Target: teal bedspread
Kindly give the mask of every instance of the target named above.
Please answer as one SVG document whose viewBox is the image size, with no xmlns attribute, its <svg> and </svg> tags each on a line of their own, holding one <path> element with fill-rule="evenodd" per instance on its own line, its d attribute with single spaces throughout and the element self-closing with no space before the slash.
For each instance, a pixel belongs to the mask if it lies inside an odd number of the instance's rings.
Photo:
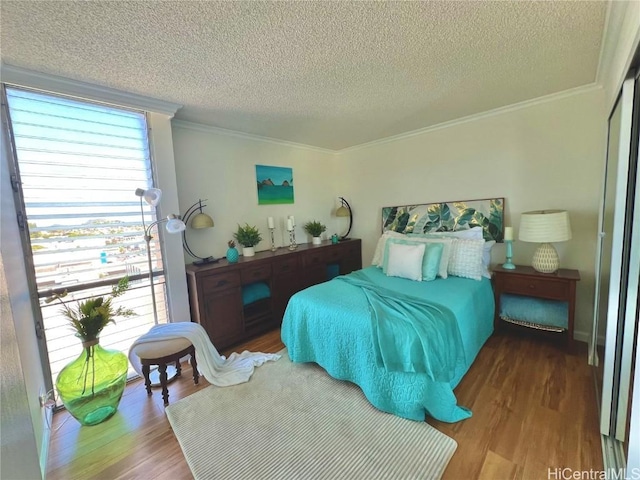
<svg viewBox="0 0 640 480">
<path fill-rule="evenodd" d="M 493 329 L 494 301 L 489 279 L 479 281 L 455 277 L 427 282 L 417 282 L 385 275 L 377 267 L 369 267 L 358 272 L 298 292 L 290 300 L 283 319 L 282 338 L 291 359 L 296 362 L 316 362 L 334 378 L 350 381 L 360 386 L 368 400 L 379 409 L 408 419 L 423 421 L 426 414 L 444 422 L 454 422 L 470 417 L 472 412 L 457 403 L 453 390 L 470 366 Z M 392 322 L 388 324 L 388 311 L 394 304 L 401 307 L 406 314 L 423 320 L 402 321 L 404 314 L 391 316 Z M 399 328 L 401 342 L 392 341 L 389 336 Z M 418 336 L 407 333 L 412 329 L 422 332 Z M 445 314 L 436 318 L 435 311 L 439 310 Z M 385 366 L 384 354 L 388 356 L 389 365 Z M 376 317 L 382 318 L 382 325 L 376 321 Z M 391 345 L 391 351 L 381 347 Z"/>
</svg>

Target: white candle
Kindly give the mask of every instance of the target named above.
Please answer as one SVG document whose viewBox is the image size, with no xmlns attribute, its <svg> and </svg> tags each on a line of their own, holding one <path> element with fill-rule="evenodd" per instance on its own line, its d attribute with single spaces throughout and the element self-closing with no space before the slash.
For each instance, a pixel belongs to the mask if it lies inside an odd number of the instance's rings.
<svg viewBox="0 0 640 480">
<path fill-rule="evenodd" d="M 291 220 L 292 226 L 295 226 L 296 225 L 295 220 L 293 215 L 290 215 L 289 218 Z"/>
<path fill-rule="evenodd" d="M 505 227 L 504 236 L 504 240 L 509 241 L 513 241 L 513 227 Z"/>
<path fill-rule="evenodd" d="M 288 218 L 287 221 L 287 229 L 288 231 L 292 231 L 293 229 L 293 223 L 291 218 Z"/>
<path fill-rule="evenodd" d="M 274 225 L 274 221 L 273 217 L 268 217 L 268 228 L 272 229 L 275 228 Z"/>
</svg>

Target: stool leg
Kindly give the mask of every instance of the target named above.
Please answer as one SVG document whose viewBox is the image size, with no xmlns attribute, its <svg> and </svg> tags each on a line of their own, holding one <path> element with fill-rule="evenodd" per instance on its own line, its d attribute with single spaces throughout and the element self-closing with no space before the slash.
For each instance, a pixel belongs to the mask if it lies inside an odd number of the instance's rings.
<svg viewBox="0 0 640 480">
<path fill-rule="evenodd" d="M 152 395 L 151 387 L 150 374 L 150 367 L 148 364 L 144 364 L 143 366 L 142 364 L 142 370 L 145 382 L 146 391 L 148 396 Z"/>
<path fill-rule="evenodd" d="M 198 385 L 199 381 L 199 373 L 197 367 L 197 362 L 196 358 L 195 347 L 191 352 L 190 363 L 192 368 L 193 374 L 194 384 Z"/>
<path fill-rule="evenodd" d="M 164 402 L 165 406 L 169 404 L 168 397 L 169 397 L 167 385 L 167 364 L 160 364 L 159 367 L 160 381 L 162 388 L 162 395 Z"/>
<path fill-rule="evenodd" d="M 181 376 L 181 366 L 180 359 L 178 358 L 175 363 L 176 367 L 176 376 L 179 377 Z"/>
</svg>

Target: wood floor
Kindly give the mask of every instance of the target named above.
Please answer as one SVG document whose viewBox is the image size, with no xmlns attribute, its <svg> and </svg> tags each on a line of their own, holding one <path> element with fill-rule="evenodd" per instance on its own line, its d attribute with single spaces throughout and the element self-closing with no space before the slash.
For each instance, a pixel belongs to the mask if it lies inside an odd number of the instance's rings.
<svg viewBox="0 0 640 480">
<path fill-rule="evenodd" d="M 512 333 L 495 334 L 483 348 L 474 364 L 456 390 L 459 403 L 473 410 L 473 417 L 452 425 L 429 419 L 429 423 L 458 442 L 458 448 L 444 475 L 444 479 L 548 479 L 548 468 L 570 468 L 574 470 L 603 470 L 594 385 L 591 370 L 586 361 L 586 345 L 573 355 L 565 354 L 561 347 L 543 339 L 523 337 Z M 54 416 L 47 475 L 50 479 L 188 479 L 192 476 L 165 415 L 160 392 L 155 389 L 152 397 L 147 397 L 143 383 L 138 380 L 128 385 L 116 415 L 102 424 L 91 427 L 82 427 L 64 411 Z M 182 377 L 170 385 L 170 401 L 174 402 L 208 386 L 203 378 L 198 386 L 193 385 L 189 367 L 185 365 Z M 275 352 L 283 348 L 277 329 L 233 350 Z M 212 439 L 212 445 L 222 439 Z"/>
</svg>

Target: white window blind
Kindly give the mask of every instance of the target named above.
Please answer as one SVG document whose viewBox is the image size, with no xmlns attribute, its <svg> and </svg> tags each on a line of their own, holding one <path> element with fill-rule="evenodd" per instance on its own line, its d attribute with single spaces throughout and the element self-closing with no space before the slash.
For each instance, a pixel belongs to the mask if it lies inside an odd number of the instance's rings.
<svg viewBox="0 0 640 480">
<path fill-rule="evenodd" d="M 68 290 L 70 299 L 81 300 L 91 296 L 109 293 L 113 284 L 127 274 L 132 280 L 129 291 L 113 303 L 134 309 L 138 316 L 117 319 L 102 331 L 101 345 L 127 352 L 133 340 L 153 326 L 153 319 L 146 252 L 139 199 L 134 193 L 135 189 L 153 187 L 145 113 L 112 107 L 7 86 L 6 92 L 29 233 L 36 281 L 41 308 L 53 383 L 60 369 L 81 352 L 81 344 L 60 312 L 60 303 L 45 304 L 44 299 L 54 291 Z M 166 322 L 165 294 L 162 261 L 156 230 L 151 246 L 160 323 Z M 155 211 L 145 204 L 143 209 L 147 225 L 155 219 Z"/>
</svg>

